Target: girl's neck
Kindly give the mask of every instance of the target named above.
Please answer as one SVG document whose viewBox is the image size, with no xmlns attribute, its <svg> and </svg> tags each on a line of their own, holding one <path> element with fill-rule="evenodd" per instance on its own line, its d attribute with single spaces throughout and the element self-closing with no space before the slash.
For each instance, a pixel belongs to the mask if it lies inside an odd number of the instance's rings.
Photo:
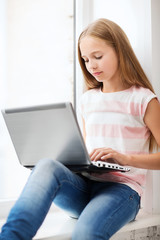
<svg viewBox="0 0 160 240">
<path fill-rule="evenodd" d="M 106 93 L 110 93 L 117 92 L 125 90 L 130 87 L 128 84 L 117 84 L 119 85 L 115 84 L 117 85 L 109 84 L 105 85 L 107 84 L 103 84 L 102 91 L 102 92 Z"/>
</svg>

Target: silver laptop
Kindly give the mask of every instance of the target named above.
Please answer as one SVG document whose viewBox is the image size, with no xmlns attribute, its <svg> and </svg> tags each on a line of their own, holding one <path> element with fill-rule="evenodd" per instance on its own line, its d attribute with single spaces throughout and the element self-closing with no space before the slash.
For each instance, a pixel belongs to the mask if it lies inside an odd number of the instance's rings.
<svg viewBox="0 0 160 240">
<path fill-rule="evenodd" d="M 109 163 L 101 161 L 94 162 L 90 160 L 80 129 L 77 122 L 76 115 L 73 108 L 71 103 L 59 103 L 55 104 L 39 106 L 10 109 L 3 110 L 2 113 L 19 160 L 21 164 L 25 167 L 29 168 L 33 168 L 40 159 L 53 159 L 58 161 L 62 163 L 70 169 L 75 172 L 91 172 L 124 171 L 128 171 L 131 169 L 113 163 Z"/>
</svg>

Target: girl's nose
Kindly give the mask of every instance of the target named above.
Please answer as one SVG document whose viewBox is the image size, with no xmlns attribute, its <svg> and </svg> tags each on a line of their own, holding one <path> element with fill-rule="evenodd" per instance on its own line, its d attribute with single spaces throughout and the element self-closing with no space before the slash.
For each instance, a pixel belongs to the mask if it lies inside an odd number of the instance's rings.
<svg viewBox="0 0 160 240">
<path fill-rule="evenodd" d="M 88 66 L 90 70 L 93 70 L 97 68 L 97 65 L 95 61 L 90 61 L 89 64 L 89 66 Z"/>
</svg>

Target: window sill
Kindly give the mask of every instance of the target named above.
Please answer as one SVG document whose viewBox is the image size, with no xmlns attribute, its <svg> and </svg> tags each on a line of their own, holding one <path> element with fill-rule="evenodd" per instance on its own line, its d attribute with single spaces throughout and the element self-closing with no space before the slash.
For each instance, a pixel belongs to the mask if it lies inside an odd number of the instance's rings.
<svg viewBox="0 0 160 240">
<path fill-rule="evenodd" d="M 141 209 L 137 217 L 136 221 L 130 223 L 125 226 L 116 233 L 111 239 L 112 240 L 119 240 L 123 239 L 127 240 L 134 239 L 138 240 L 142 239 L 146 239 L 150 238 L 156 240 L 160 239 L 160 215 L 154 215 L 148 214 L 142 210 Z M 71 218 L 53 205 L 50 210 L 45 220 L 34 239 L 35 240 L 71 240 L 71 236 L 75 223 L 76 225 L 76 220 Z M 1 211 L 0 220 L 0 228 L 4 223 L 9 210 L 7 212 L 6 207 L 11 208 L 14 202 L 14 200 L 12 201 L 0 201 L 0 207 Z"/>
<path fill-rule="evenodd" d="M 137 217 L 136 221 L 130 223 L 125 226 L 116 233 L 111 239 L 112 240 L 120 240 L 124 239 L 127 240 L 134 239 L 132 240 L 148 239 L 148 237 L 152 237 L 152 239 L 156 240 L 160 239 L 160 215 L 154 215 L 148 214 L 146 213 L 141 210 Z M 60 211 L 60 212 L 53 213 L 53 212 L 49 214 L 48 215 L 39 231 L 34 239 L 37 240 L 71 240 L 71 236 L 75 223 L 76 225 L 76 220 L 74 219 L 69 218 L 67 215 Z"/>
<path fill-rule="evenodd" d="M 148 214 L 144 212 L 141 210 L 137 217 L 137 220 L 133 222 L 128 224 L 125 226 L 110 239 L 113 240 L 121 240 L 123 239 L 127 240 L 134 239 L 138 240 L 149 237 L 155 237 L 151 239 L 157 240 L 160 239 L 160 215 L 154 215 Z M 60 212 L 48 214 L 48 215 L 41 228 L 34 239 L 37 240 L 67 240 L 71 240 L 71 236 L 75 223 L 76 225 L 76 220 L 69 218 L 67 215 L 60 211 Z"/>
</svg>

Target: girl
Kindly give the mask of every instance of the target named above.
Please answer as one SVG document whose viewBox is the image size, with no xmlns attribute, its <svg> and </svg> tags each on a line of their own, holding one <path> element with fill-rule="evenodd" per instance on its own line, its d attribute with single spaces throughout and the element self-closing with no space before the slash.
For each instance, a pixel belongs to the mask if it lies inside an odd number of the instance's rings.
<svg viewBox="0 0 160 240">
<path fill-rule="evenodd" d="M 4 240 L 32 239 L 38 229 L 42 223 L 48 211 L 52 201 L 67 212 L 73 217 L 78 218 L 77 223 L 72 236 L 72 240 L 89 240 L 108 239 L 123 226 L 130 221 L 134 220 L 139 210 L 143 186 L 145 182 L 146 169 L 160 169 L 160 152 L 151 153 L 155 145 L 160 146 L 160 105 L 150 83 L 140 65 L 134 53 L 126 36 L 122 30 L 117 24 L 105 19 L 99 19 L 87 27 L 80 36 L 78 44 L 78 51 L 80 63 L 88 90 L 83 95 L 80 102 L 80 108 L 83 119 L 83 125 L 84 137 L 90 154 L 91 160 L 96 161 L 100 159 L 103 161 L 108 161 L 112 158 L 117 163 L 131 167 L 131 171 L 127 173 L 113 172 L 105 174 L 90 174 L 89 178 L 73 173 L 64 166 L 56 161 L 47 159 L 39 161 L 37 165 L 32 172 L 30 177 L 21 195 L 12 209 L 5 225 L 3 226 L 0 238 Z"/>
</svg>

